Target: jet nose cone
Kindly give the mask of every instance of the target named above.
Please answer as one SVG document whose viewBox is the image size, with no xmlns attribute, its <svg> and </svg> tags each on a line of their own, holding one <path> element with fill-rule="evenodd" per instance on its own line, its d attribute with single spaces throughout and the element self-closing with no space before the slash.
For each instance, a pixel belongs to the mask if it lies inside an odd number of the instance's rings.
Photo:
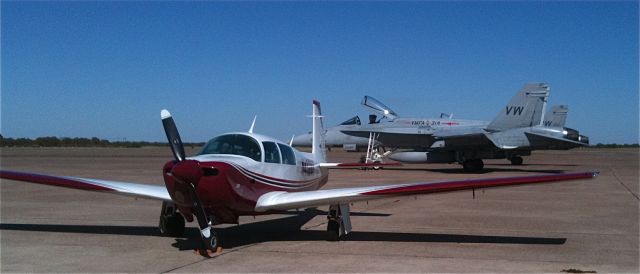
<svg viewBox="0 0 640 274">
<path fill-rule="evenodd" d="M 306 135 L 295 136 L 292 141 L 292 145 L 295 146 L 311 146 L 312 140 L 311 135 L 309 134 L 304 134 Z"/>
</svg>

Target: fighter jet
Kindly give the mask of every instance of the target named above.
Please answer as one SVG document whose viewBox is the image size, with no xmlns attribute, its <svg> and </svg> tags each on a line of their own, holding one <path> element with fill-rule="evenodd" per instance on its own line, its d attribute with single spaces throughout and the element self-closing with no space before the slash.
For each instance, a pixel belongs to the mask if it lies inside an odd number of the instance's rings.
<svg viewBox="0 0 640 274">
<path fill-rule="evenodd" d="M 550 111 L 554 113 L 545 120 L 543 115 L 549 94 L 549 86 L 544 83 L 532 83 L 524 86 L 498 114 L 494 120 L 490 121 L 432 118 L 399 118 L 388 108 L 371 97 L 365 97 L 364 104 L 385 116 L 390 121 L 384 122 L 375 121 L 366 126 L 362 126 L 358 129 L 344 130 L 342 132 L 349 135 L 374 138 L 384 149 L 392 151 L 386 153 L 390 159 L 402 162 L 417 163 L 460 163 L 467 172 L 477 172 L 482 170 L 484 166 L 482 159 L 509 159 L 515 166 L 523 163 L 522 156 L 529 156 L 532 150 L 559 149 L 570 149 L 588 144 L 588 137 L 581 135 L 577 130 L 564 127 L 568 107 L 564 106 L 555 107 Z"/>
<path fill-rule="evenodd" d="M 359 116 L 355 116 L 335 126 L 324 130 L 325 144 L 327 148 L 336 147 L 341 147 L 346 151 L 359 151 L 363 148 L 367 147 L 369 140 L 368 138 L 353 136 L 342 133 L 342 130 L 360 129 L 361 123 Z M 292 146 L 301 147 L 312 147 L 312 133 L 310 132 L 306 134 L 294 136 L 290 143 Z"/>
</svg>

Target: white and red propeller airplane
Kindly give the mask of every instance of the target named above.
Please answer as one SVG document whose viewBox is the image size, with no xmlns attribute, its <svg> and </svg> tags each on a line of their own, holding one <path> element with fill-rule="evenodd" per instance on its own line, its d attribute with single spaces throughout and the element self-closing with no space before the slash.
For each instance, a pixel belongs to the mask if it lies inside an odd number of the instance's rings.
<svg viewBox="0 0 640 274">
<path fill-rule="evenodd" d="M 503 178 L 413 183 L 391 185 L 319 190 L 328 180 L 328 168 L 352 165 L 327 163 L 323 141 L 322 119 L 319 102 L 313 101 L 312 153 L 301 152 L 284 143 L 269 137 L 253 133 L 253 127 L 247 132 L 227 133 L 211 139 L 197 156 L 186 157 L 181 139 L 173 119 L 167 110 L 161 110 L 162 122 L 175 159 L 166 163 L 163 169 L 165 186 L 71 177 L 54 176 L 1 170 L 0 178 L 12 180 L 153 199 L 163 201 L 159 226 L 162 234 L 170 236 L 181 236 L 185 229 L 185 219 L 190 222 L 196 219 L 199 226 L 205 252 L 215 252 L 220 244 L 212 225 L 224 223 L 238 223 L 238 216 L 268 214 L 293 209 L 329 205 L 327 232 L 330 240 L 336 240 L 351 231 L 349 203 L 403 195 L 412 195 L 472 189 L 593 178 L 598 172 L 590 172 Z"/>
</svg>

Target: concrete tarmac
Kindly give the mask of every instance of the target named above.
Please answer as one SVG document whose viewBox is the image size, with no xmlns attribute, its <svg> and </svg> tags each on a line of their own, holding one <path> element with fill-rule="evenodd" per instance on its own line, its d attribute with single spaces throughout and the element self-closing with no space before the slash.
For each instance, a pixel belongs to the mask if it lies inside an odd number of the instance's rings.
<svg viewBox="0 0 640 274">
<path fill-rule="evenodd" d="M 209 259 L 196 255 L 193 250 L 199 243 L 197 224 L 188 222 L 185 238 L 160 237 L 157 227 L 161 202 L 5 180 L 0 181 L 0 272 L 417 272 L 559 272 L 572 270 L 604 272 L 639 272 L 639 202 L 638 149 L 576 149 L 569 151 L 534 152 L 521 166 L 510 166 L 506 160 L 485 161 L 486 171 L 480 174 L 465 174 L 457 164 L 409 165 L 377 171 L 332 170 L 326 188 L 347 187 L 423 181 L 516 176 L 578 171 L 601 171 L 600 176 L 592 180 L 480 190 L 458 192 L 397 198 L 358 203 L 352 206 L 353 232 L 339 242 L 325 242 L 326 207 L 288 212 L 287 214 L 241 218 L 240 225 L 222 225 L 217 228 L 223 239 L 224 251 Z M 169 148 L 106 149 L 102 148 L 2 148 L 2 169 L 163 185 L 160 167 L 172 157 Z M 334 150 L 328 155 L 332 161 L 356 162 L 361 154 Z"/>
</svg>

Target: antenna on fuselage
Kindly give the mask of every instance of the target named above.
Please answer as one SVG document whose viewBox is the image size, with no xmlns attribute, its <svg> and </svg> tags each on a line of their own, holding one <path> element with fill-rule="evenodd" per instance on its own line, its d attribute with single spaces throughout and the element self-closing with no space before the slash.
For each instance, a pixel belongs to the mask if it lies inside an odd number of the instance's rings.
<svg viewBox="0 0 640 274">
<path fill-rule="evenodd" d="M 257 114 L 256 117 L 255 115 L 252 123 L 248 132 L 251 133 L 253 133 L 254 128 L 257 117 Z"/>
<path fill-rule="evenodd" d="M 293 134 L 289 142 L 289 146 L 293 146 L 292 143 L 293 145 L 293 141 L 295 137 L 295 133 L 294 136 Z"/>
</svg>

